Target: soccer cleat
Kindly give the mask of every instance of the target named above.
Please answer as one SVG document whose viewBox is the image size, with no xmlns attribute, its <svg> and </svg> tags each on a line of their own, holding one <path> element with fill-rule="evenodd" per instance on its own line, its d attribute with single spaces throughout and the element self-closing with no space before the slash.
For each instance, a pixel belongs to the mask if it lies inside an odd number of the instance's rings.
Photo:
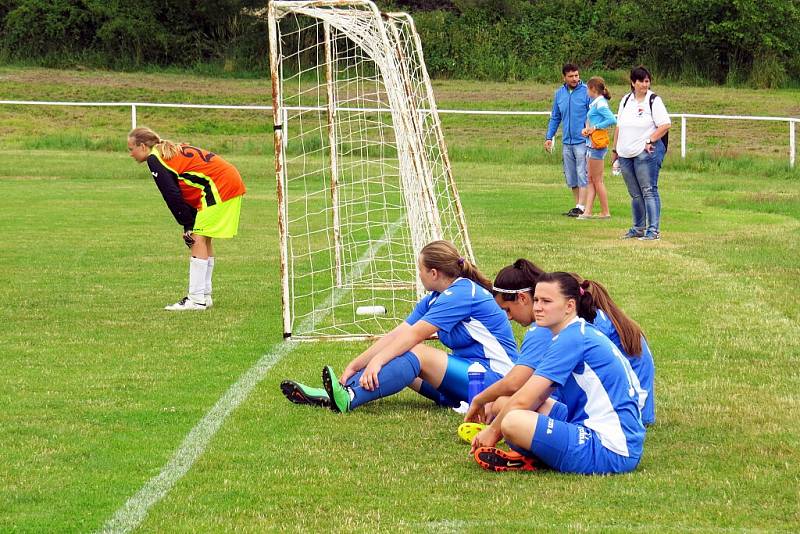
<svg viewBox="0 0 800 534">
<path fill-rule="evenodd" d="M 206 304 L 193 301 L 187 296 L 183 298 L 176 303 L 171 305 L 165 306 L 164 310 L 173 311 L 206 310 L 207 308 Z"/>
<path fill-rule="evenodd" d="M 330 400 L 330 408 L 337 413 L 347 413 L 350 409 L 350 398 L 348 390 L 339 383 L 331 366 L 325 366 L 322 371 L 322 379 L 325 390 Z"/>
<path fill-rule="evenodd" d="M 308 405 L 327 408 L 330 408 L 330 398 L 324 389 L 314 388 L 289 380 L 285 380 L 280 383 L 280 388 L 285 397 L 293 403 L 301 405 Z"/>
<path fill-rule="evenodd" d="M 206 309 L 208 309 L 212 307 L 213 305 L 213 301 L 211 295 L 209 294 L 210 295 L 205 295 L 206 305 Z"/>
<path fill-rule="evenodd" d="M 537 471 L 541 466 L 536 459 L 521 454 L 514 451 L 509 452 L 493 447 L 480 447 L 475 451 L 474 456 L 475 460 L 483 469 L 500 472 L 503 471 Z"/>
<path fill-rule="evenodd" d="M 464 441 L 471 444 L 474 437 L 481 431 L 487 427 L 487 425 L 482 423 L 466 422 L 459 425 L 457 432 L 458 436 Z M 497 444 L 503 444 L 504 440 L 501 439 Z"/>
</svg>

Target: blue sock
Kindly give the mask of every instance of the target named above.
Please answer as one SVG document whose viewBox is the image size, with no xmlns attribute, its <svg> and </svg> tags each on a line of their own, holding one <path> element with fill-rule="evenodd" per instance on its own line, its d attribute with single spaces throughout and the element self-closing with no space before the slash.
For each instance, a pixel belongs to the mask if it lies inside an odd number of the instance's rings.
<svg viewBox="0 0 800 534">
<path fill-rule="evenodd" d="M 378 379 L 380 387 L 372 391 L 365 390 L 358 383 L 355 376 L 348 382 L 354 394 L 350 404 L 350 410 L 368 402 L 395 394 L 411 384 L 420 372 L 420 363 L 416 355 L 409 351 L 393 359 L 384 366 L 378 374 Z"/>
<path fill-rule="evenodd" d="M 460 401 L 450 399 L 429 383 L 423 380 L 422 380 L 419 392 L 422 395 L 434 401 L 438 406 L 452 407 L 456 407 L 460 405 Z"/>
</svg>

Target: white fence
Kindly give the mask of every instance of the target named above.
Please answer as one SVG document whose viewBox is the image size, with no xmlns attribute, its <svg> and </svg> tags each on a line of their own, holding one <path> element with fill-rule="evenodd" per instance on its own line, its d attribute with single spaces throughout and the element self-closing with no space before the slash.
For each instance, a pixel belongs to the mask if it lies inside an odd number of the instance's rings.
<svg viewBox="0 0 800 534">
<path fill-rule="evenodd" d="M 252 110 L 257 111 L 272 111 L 272 106 L 217 105 L 207 104 L 140 103 L 108 102 L 73 102 L 0 100 L 0 104 L 17 105 L 62 106 L 99 107 L 129 107 L 131 111 L 131 127 L 135 129 L 137 122 L 137 109 L 146 107 L 212 109 Z M 680 118 L 681 127 L 680 132 L 681 158 L 686 158 L 687 126 L 687 118 L 707 119 L 784 122 L 788 123 L 789 147 L 789 166 L 794 168 L 796 159 L 796 125 L 800 122 L 800 118 L 785 117 L 755 116 L 709 115 L 699 114 L 670 113 L 672 119 Z M 439 109 L 438 114 L 495 115 L 514 115 L 525 116 L 538 115 L 549 116 L 550 112 L 542 111 L 503 111 L 481 110 L 453 110 Z M 375 109 L 370 111 L 380 112 L 388 110 Z"/>
</svg>

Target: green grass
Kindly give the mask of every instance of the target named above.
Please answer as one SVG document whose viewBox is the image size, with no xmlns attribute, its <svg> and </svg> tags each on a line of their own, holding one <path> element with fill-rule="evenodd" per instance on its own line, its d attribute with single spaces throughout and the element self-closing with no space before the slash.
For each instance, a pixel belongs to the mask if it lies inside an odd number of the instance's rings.
<svg viewBox="0 0 800 534">
<path fill-rule="evenodd" d="M 491 133 L 456 119 L 447 132 L 473 244 L 482 269 L 489 275 L 522 255 L 547 268 L 575 271 L 604 283 L 618 302 L 646 331 L 657 362 L 657 424 L 649 428 L 643 461 L 635 473 L 614 477 L 587 477 L 546 473 L 497 475 L 479 470 L 454 435 L 460 417 L 406 392 L 343 416 L 287 404 L 277 387 L 285 377 L 316 383 L 323 364 L 344 365 L 364 344 L 300 344 L 278 361 L 223 425 L 200 458 L 143 520 L 142 531 L 378 530 L 383 531 L 673 531 L 692 530 L 798 531 L 800 456 L 794 429 L 800 416 L 800 310 L 794 295 L 800 275 L 800 175 L 769 159 L 697 157 L 684 162 L 671 152 L 661 178 L 664 240 L 654 243 L 618 241 L 628 222 L 627 195 L 620 180 L 608 175 L 612 220 L 579 222 L 559 215 L 570 204 L 557 159 L 538 154 L 539 134 L 525 125 Z M 190 431 L 246 370 L 282 343 L 273 166 L 271 158 L 248 152 L 246 134 L 185 133 L 187 140 L 232 148 L 223 154 L 240 168 L 248 186 L 239 237 L 218 243 L 214 308 L 201 314 L 172 315 L 160 309 L 182 295 L 186 282 L 186 253 L 176 226 L 147 173 L 124 154 L 73 141 L 34 149 L 7 134 L 0 140 L 3 251 L 0 255 L 0 342 L 4 372 L 0 379 L 0 531 L 96 531 L 130 498 L 165 466 Z M 75 129 L 88 139 L 118 139 L 128 128 L 88 112 L 73 117 Z M 47 129 L 44 119 L 33 117 L 27 129 L 28 109 L 0 109 L 28 140 Z M 163 114 L 155 126 L 174 133 L 186 127 L 179 114 Z M 490 86 L 500 103 L 517 86 Z M 529 133 L 527 156 L 507 158 Z M 262 132 L 252 132 L 270 154 L 270 139 Z"/>
</svg>

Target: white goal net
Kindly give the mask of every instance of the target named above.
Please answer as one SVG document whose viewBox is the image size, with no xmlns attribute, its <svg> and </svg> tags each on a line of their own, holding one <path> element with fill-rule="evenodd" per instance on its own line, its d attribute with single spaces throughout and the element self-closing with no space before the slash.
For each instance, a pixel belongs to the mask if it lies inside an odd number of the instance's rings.
<svg viewBox="0 0 800 534">
<path fill-rule="evenodd" d="M 371 1 L 272 1 L 269 7 L 270 52 L 274 111 L 276 171 L 279 214 L 284 336 L 299 339 L 333 338 L 348 339 L 371 337 L 383 334 L 407 316 L 424 291 L 416 275 L 416 259 L 422 246 L 435 239 L 449 239 L 469 260 L 474 260 L 418 36 L 410 16 L 400 13 L 381 14 Z"/>
</svg>

